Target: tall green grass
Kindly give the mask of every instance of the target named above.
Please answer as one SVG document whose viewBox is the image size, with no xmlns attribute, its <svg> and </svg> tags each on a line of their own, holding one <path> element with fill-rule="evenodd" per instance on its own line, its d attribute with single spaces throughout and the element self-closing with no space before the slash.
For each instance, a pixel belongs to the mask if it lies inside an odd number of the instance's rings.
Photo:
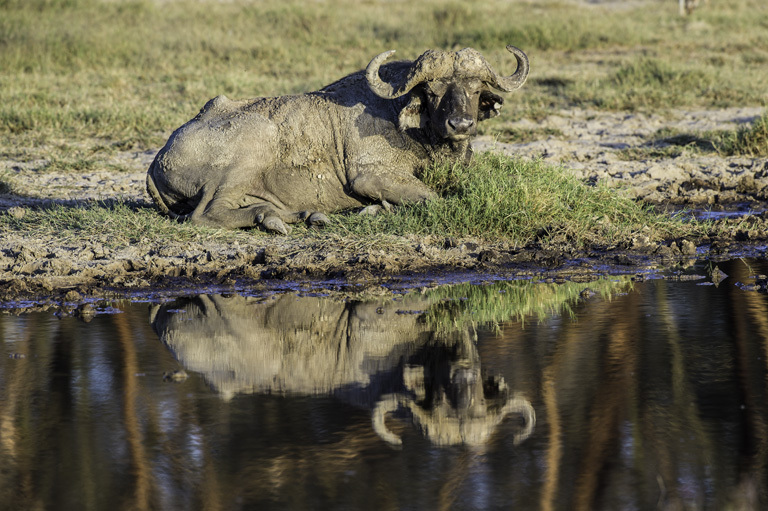
<svg viewBox="0 0 768 511">
<path fill-rule="evenodd" d="M 567 243 L 577 247 L 592 245 L 616 245 L 628 242 L 641 231 L 652 238 L 659 239 L 694 233 L 697 226 L 657 213 L 605 186 L 590 186 L 558 167 L 541 162 L 516 159 L 493 153 L 482 153 L 468 165 L 449 163 L 435 165 L 426 170 L 421 179 L 441 195 L 440 199 L 397 209 L 394 214 L 373 217 L 359 216 L 345 216 L 334 223 L 336 232 L 361 236 L 385 233 L 400 235 L 411 233 L 461 237 L 476 236 L 490 240 L 506 240 L 522 247 L 536 241 L 544 243 Z"/>
</svg>

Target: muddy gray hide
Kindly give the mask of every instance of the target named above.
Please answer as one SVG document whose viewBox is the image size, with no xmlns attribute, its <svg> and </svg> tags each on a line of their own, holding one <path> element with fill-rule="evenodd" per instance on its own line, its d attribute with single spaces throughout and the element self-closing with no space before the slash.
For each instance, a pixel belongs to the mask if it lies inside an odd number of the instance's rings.
<svg viewBox="0 0 768 511">
<path fill-rule="evenodd" d="M 478 122 L 497 116 L 504 101 L 496 92 L 509 92 L 522 86 L 529 72 L 528 58 L 520 49 L 508 46 L 516 61 L 516 71 L 507 77 L 496 72 L 478 51 L 468 48 L 458 51 L 428 51 L 413 61 L 386 62 L 395 51 L 385 52 L 374 58 L 365 70 L 358 71 L 318 91 L 298 95 L 233 101 L 222 95 L 209 101 L 195 117 L 174 132 L 148 169 L 146 187 L 160 212 L 176 219 L 223 228 L 256 227 L 287 235 L 291 223 L 304 221 L 319 228 L 328 222 L 327 213 L 369 205 L 375 213 L 382 205 L 411 203 L 436 198 L 436 193 L 416 177 L 424 167 L 437 160 L 469 161 L 471 154 L 470 139 L 476 135 Z"/>
</svg>

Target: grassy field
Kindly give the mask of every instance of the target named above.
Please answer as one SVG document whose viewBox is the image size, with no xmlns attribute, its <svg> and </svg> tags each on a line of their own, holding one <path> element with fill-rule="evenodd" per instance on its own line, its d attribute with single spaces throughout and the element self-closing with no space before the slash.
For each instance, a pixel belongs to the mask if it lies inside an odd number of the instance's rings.
<svg viewBox="0 0 768 511">
<path fill-rule="evenodd" d="M 524 89 L 510 96 L 500 117 L 483 125 L 485 132 L 503 131 L 505 123 L 524 117 L 539 118 L 554 109 L 576 107 L 595 109 L 663 112 L 671 108 L 700 108 L 765 105 L 768 86 L 768 4 L 762 0 L 714 0 L 688 17 L 678 16 L 676 0 L 590 4 L 566 0 L 455 2 L 382 0 L 264 1 L 37 0 L 0 0 L 0 159 L 49 161 L 44 170 L 75 171 L 97 167 L 112 152 L 128 149 L 158 149 L 174 129 L 194 115 L 208 98 L 221 94 L 236 98 L 293 93 L 316 89 L 366 65 L 373 55 L 395 48 L 401 58 L 413 58 L 429 48 L 456 49 L 469 46 L 479 49 L 500 72 L 512 72 L 515 59 L 503 49 L 509 43 L 526 50 L 531 60 L 531 76 Z M 543 231 L 588 241 L 598 232 L 612 239 L 638 230 L 642 225 L 659 225 L 660 235 L 670 235 L 669 219 L 656 217 L 628 201 L 612 200 L 611 192 L 564 181 L 548 195 L 551 204 L 518 202 L 542 198 L 544 194 L 510 197 L 518 189 L 533 189 L 543 169 L 517 162 L 482 159 L 478 162 L 497 180 L 500 167 L 506 175 L 515 175 L 516 189 L 497 188 L 487 200 L 528 211 L 562 211 L 564 216 L 513 218 L 502 212 L 505 230 L 487 226 L 482 216 L 467 220 L 457 216 L 462 206 L 452 211 L 415 209 L 406 215 L 367 224 L 345 226 L 356 231 L 425 232 L 439 228 L 459 235 L 485 233 L 525 242 Z M 729 153 L 759 154 L 766 146 L 765 119 L 753 129 L 720 137 L 715 143 Z M 568 213 L 575 193 L 578 203 L 601 204 L 603 209 Z M 0 191 L 12 191 L 12 181 L 0 177 Z M 476 189 L 463 189 L 463 200 L 471 200 Z M 443 189 L 445 197 L 456 197 L 453 189 Z M 536 137 L 538 133 L 520 133 L 513 136 Z M 444 225 L 447 217 L 456 217 L 456 223 Z M 453 207 L 448 200 L 438 208 Z"/>
<path fill-rule="evenodd" d="M 171 130 L 190 118 L 206 100 L 221 93 L 235 98 L 300 92 L 317 88 L 366 65 L 373 55 L 395 48 L 401 58 L 413 58 L 426 49 L 475 47 L 501 70 L 513 70 L 514 60 L 503 48 L 512 43 L 529 53 L 533 71 L 524 92 L 512 97 L 497 124 L 516 117 L 542 115 L 556 107 L 579 106 L 602 109 L 641 109 L 659 112 L 672 107 L 764 106 L 768 85 L 768 4 L 760 0 L 714 1 L 685 19 L 676 14 L 677 3 L 672 0 L 641 2 L 634 8 L 615 3 L 592 5 L 563 1 L 416 2 L 336 0 L 309 2 L 281 0 L 216 2 L 209 1 L 0 0 L 0 130 L 5 154 L 19 154 L 31 143 L 103 139 L 120 147 L 154 147 L 162 144 Z"/>
</svg>

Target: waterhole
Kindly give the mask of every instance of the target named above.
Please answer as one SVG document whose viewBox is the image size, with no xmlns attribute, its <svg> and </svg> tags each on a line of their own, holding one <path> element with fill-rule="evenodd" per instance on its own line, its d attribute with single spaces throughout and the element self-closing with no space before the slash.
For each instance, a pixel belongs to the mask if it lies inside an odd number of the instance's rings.
<svg viewBox="0 0 768 511">
<path fill-rule="evenodd" d="M 6 509 L 595 509 L 759 509 L 767 503 L 766 454 L 768 450 L 768 296 L 765 292 L 766 261 L 742 259 L 693 268 L 686 278 L 611 274 L 589 282 L 547 282 L 534 279 L 444 285 L 389 293 L 365 300 L 342 299 L 294 291 L 264 295 L 191 295 L 164 302 L 117 301 L 86 316 L 42 312 L 0 315 L 0 501 Z"/>
</svg>

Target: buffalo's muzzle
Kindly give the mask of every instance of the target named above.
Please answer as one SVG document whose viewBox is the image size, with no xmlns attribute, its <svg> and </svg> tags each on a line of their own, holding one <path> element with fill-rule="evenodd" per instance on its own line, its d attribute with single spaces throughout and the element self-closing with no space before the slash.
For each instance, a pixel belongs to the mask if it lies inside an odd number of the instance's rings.
<svg viewBox="0 0 768 511">
<path fill-rule="evenodd" d="M 453 131 L 459 133 L 463 133 L 467 132 L 474 127 L 475 123 L 474 119 L 468 118 L 454 118 L 448 120 L 448 124 Z"/>
<path fill-rule="evenodd" d="M 449 137 L 460 137 L 474 134 L 476 122 L 473 118 L 459 117 L 446 120 L 447 130 Z"/>
</svg>

